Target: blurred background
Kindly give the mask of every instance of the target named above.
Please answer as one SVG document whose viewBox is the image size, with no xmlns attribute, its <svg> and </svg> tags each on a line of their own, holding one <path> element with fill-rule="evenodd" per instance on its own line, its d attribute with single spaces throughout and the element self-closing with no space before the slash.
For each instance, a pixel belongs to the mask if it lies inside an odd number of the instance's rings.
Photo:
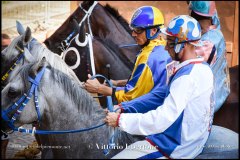
<svg viewBox="0 0 240 160">
<path fill-rule="evenodd" d="M 73 13 L 82 1 L 1 1 L 2 5 L 2 24 L 2 33 L 7 33 L 12 38 L 18 35 L 16 28 L 16 20 L 18 20 L 26 26 L 29 26 L 31 29 L 35 38 L 42 42 L 44 41 L 47 35 L 51 35 L 68 17 L 72 13 Z M 221 29 L 225 37 L 227 48 L 227 56 L 229 67 L 234 66 L 238 64 L 239 50 L 238 52 L 239 47 L 238 43 L 239 37 L 239 1 L 216 1 L 216 5 L 218 13 L 219 18 L 221 23 Z M 167 25 L 171 18 L 177 15 L 188 14 L 188 6 L 187 1 L 99 1 L 103 6 L 107 3 L 116 8 L 123 17 L 129 22 L 133 12 L 139 7 L 146 5 L 150 5 L 154 6 L 158 8 L 163 12 L 165 19 L 165 25 Z"/>
</svg>

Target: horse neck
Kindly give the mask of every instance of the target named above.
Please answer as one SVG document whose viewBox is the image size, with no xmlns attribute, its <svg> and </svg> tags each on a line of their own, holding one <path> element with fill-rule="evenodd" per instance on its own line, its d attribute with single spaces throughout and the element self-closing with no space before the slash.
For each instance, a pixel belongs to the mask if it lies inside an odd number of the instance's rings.
<svg viewBox="0 0 240 160">
<path fill-rule="evenodd" d="M 106 64 L 110 64 L 109 73 L 112 76 L 109 78 L 117 79 L 121 79 L 128 78 L 131 72 L 131 69 L 129 65 L 127 63 L 126 65 L 127 57 L 122 56 L 121 54 L 118 50 L 114 51 L 110 46 L 114 44 L 109 43 L 108 45 L 103 41 L 98 39 L 94 39 L 93 44 L 94 51 L 94 55 L 96 71 L 97 73 L 105 75 L 108 77 L 108 70 L 106 66 Z"/>
<path fill-rule="evenodd" d="M 77 83 L 77 82 L 70 79 L 65 75 L 65 79 L 60 77 L 59 79 L 59 71 L 55 70 L 54 77 L 57 79 L 47 82 L 52 76 L 50 74 L 45 76 L 49 78 L 44 79 L 44 83 L 42 87 L 42 92 L 49 95 L 43 95 L 42 101 L 47 102 L 42 106 L 46 106 L 44 114 L 45 118 L 44 119 L 46 125 L 50 124 L 49 128 L 54 129 L 74 129 L 78 128 L 85 127 L 91 123 L 98 124 L 100 119 L 104 114 L 98 105 L 96 101 L 91 97 L 89 93 L 82 89 Z M 54 94 L 55 91 L 58 94 Z M 53 95 L 55 95 L 53 99 Z M 69 82 L 63 82 L 68 81 Z"/>
<path fill-rule="evenodd" d="M 93 11 L 91 17 L 90 16 L 91 20 L 92 25 L 91 25 L 93 33 L 103 39 L 110 39 L 117 44 L 130 43 L 135 43 L 134 39 L 132 37 L 126 30 L 118 20 L 104 9 L 104 7 L 100 5 L 98 5 Z"/>
<path fill-rule="evenodd" d="M 135 44 L 136 42 L 134 39 L 117 19 L 107 11 L 105 10 L 103 6 L 99 5 L 93 10 L 90 20 L 92 24 L 91 26 L 93 34 L 94 35 L 104 40 L 112 41 L 114 43 L 119 46 L 119 45 L 130 44 Z M 130 62 L 134 63 L 134 61 L 136 54 L 140 49 L 141 48 L 135 47 L 130 47 L 128 48 L 120 48 L 120 54 L 124 55 Z"/>
</svg>

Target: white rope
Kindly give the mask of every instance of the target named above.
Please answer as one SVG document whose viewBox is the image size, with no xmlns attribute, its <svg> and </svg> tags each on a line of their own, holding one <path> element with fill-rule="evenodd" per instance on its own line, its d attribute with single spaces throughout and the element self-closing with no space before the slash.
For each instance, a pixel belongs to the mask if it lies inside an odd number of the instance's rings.
<svg viewBox="0 0 240 160">
<path fill-rule="evenodd" d="M 85 15 L 82 20 L 79 24 L 80 27 L 81 25 L 85 20 L 87 17 L 88 19 L 88 25 L 89 31 L 91 36 L 93 37 L 90 24 L 89 19 L 89 18 L 91 15 L 93 10 L 97 4 L 99 2 L 95 1 L 94 1 L 93 5 L 87 10 L 89 11 L 84 10 L 81 5 L 80 3 L 80 7 L 85 13 Z"/>
<path fill-rule="evenodd" d="M 90 55 L 90 59 L 92 71 L 92 74 L 95 75 L 96 74 L 95 67 L 94 59 L 93 50 L 92 41 L 92 37 L 89 33 L 88 35 L 89 49 Z"/>
<path fill-rule="evenodd" d="M 65 62 L 65 60 L 66 54 L 70 51 L 72 51 L 76 54 L 77 58 L 77 60 L 75 64 L 71 66 L 69 66 L 72 70 L 77 68 L 80 64 L 80 58 L 81 60 L 80 55 L 78 51 L 75 47 L 71 47 L 67 49 L 63 55 L 63 57 L 62 57 Z"/>
</svg>

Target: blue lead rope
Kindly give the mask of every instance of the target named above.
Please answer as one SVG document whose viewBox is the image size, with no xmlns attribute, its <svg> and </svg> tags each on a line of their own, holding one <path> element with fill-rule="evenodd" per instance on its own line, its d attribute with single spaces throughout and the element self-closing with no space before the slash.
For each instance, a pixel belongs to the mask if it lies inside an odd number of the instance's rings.
<svg viewBox="0 0 240 160">
<path fill-rule="evenodd" d="M 21 127 L 17 128 L 14 128 L 14 131 L 25 132 L 23 133 L 39 134 L 60 134 L 71 133 L 82 132 L 87 131 L 98 128 L 106 124 L 107 123 L 102 123 L 102 124 L 88 128 L 85 128 L 77 130 L 67 130 L 55 131 L 39 130 L 26 129 Z"/>
<path fill-rule="evenodd" d="M 114 149 L 115 147 L 114 138 L 116 131 L 115 133 L 115 129 L 114 128 L 113 134 L 112 134 L 108 144 L 108 147 L 104 149 L 104 151 L 103 152 L 105 156 L 109 154 L 110 153 L 110 149 Z M 90 78 L 92 79 L 97 78 L 97 77 L 105 79 L 106 83 L 110 86 L 108 87 L 111 87 L 112 89 L 113 85 L 110 80 L 108 80 L 105 76 L 98 74 L 94 75 Z M 107 107 L 110 112 L 114 112 L 113 109 L 113 105 L 112 98 L 111 96 L 107 96 Z"/>
<path fill-rule="evenodd" d="M 138 46 L 138 44 L 127 44 L 125 45 L 119 45 L 120 48 L 132 47 L 133 46 Z"/>
</svg>

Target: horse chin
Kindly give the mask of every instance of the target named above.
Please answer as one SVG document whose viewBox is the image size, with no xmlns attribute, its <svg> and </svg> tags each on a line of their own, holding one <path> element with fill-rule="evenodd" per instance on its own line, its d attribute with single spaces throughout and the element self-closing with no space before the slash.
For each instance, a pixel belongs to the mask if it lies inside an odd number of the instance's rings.
<svg viewBox="0 0 240 160">
<path fill-rule="evenodd" d="M 1 121 L 1 132 L 8 133 L 12 131 L 11 127 L 9 126 L 8 126 L 7 122 L 3 121 Z"/>
</svg>

